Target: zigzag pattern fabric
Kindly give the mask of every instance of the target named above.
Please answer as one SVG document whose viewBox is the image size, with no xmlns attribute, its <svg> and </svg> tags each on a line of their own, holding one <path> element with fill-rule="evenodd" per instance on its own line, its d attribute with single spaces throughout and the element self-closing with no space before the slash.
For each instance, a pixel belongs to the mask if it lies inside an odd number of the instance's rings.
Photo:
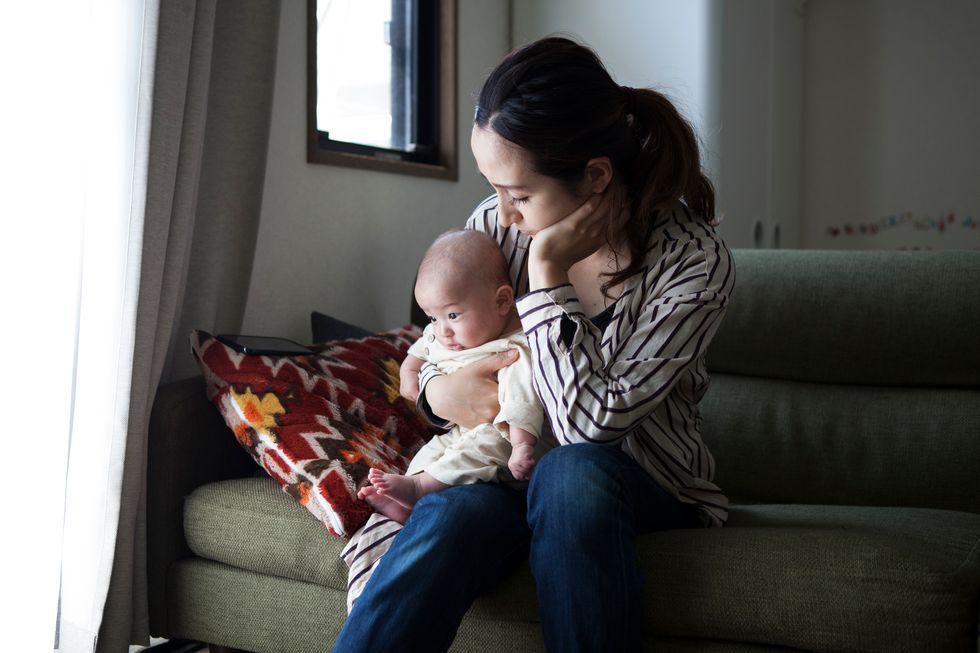
<svg viewBox="0 0 980 653">
<path fill-rule="evenodd" d="M 398 368 L 410 345 L 422 334 L 418 326 L 410 325 L 365 338 L 336 341 L 313 346 L 315 355 L 270 356 L 241 354 L 200 329 L 191 333 L 192 352 L 206 380 L 208 394 L 237 440 L 282 489 L 299 502 L 336 537 L 348 537 L 366 522 L 373 510 L 355 495 L 366 482 L 371 467 L 402 474 L 413 456 L 430 436 L 428 424 L 417 412 L 414 405 L 400 396 Z"/>
</svg>

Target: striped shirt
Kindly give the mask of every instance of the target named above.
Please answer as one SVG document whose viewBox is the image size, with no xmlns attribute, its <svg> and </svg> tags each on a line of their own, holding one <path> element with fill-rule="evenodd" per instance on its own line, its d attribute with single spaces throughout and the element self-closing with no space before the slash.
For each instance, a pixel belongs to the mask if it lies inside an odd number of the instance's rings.
<svg viewBox="0 0 980 653">
<path fill-rule="evenodd" d="M 659 215 L 642 268 L 625 282 L 608 324 L 602 331 L 588 319 L 570 284 L 529 291 L 527 269 L 529 239 L 513 227 L 503 228 L 498 224 L 496 195 L 479 204 L 465 227 L 489 233 L 498 241 L 508 261 L 521 321 L 532 353 L 535 387 L 559 443 L 591 442 L 620 447 L 680 501 L 700 506 L 705 523 L 720 526 L 727 518 L 728 499 L 713 482 L 715 461 L 700 437 L 700 419 L 697 405 L 709 385 L 703 356 L 723 317 L 734 289 L 735 271 L 730 251 L 711 226 L 681 205 L 673 212 Z M 421 389 L 439 372 L 432 366 L 422 366 Z"/>
</svg>

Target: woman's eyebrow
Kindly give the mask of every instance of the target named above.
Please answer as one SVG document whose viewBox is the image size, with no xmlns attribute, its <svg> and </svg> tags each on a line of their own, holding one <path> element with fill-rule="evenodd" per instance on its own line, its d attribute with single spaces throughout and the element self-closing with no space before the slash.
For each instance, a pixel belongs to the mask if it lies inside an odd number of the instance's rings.
<svg viewBox="0 0 980 653">
<path fill-rule="evenodd" d="M 483 177 L 487 183 L 496 188 L 500 188 L 510 190 L 523 190 L 527 189 L 527 186 L 518 184 L 507 185 L 503 184 L 495 184 L 487 179 L 486 176 L 480 173 L 481 177 Z"/>
</svg>

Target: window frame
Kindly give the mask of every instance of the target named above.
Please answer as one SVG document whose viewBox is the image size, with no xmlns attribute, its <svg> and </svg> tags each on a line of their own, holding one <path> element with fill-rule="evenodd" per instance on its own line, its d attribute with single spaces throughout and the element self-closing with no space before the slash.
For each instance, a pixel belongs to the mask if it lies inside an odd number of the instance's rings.
<svg viewBox="0 0 980 653">
<path fill-rule="evenodd" d="M 316 0 L 307 0 L 307 163 L 335 165 L 393 173 L 436 178 L 454 181 L 458 179 L 457 158 L 457 41 L 456 0 L 435 0 L 439 16 L 437 93 L 438 99 L 436 110 L 436 155 L 434 164 L 410 160 L 400 152 L 373 146 L 333 142 L 329 149 L 323 145 L 328 141 L 325 132 L 318 131 L 316 123 L 317 85 L 317 46 Z"/>
</svg>

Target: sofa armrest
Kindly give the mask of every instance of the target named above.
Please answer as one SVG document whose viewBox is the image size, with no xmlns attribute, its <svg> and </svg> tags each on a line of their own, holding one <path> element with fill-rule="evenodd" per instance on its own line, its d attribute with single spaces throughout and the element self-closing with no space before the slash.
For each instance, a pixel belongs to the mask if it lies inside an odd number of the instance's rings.
<svg viewBox="0 0 980 653">
<path fill-rule="evenodd" d="M 175 560 L 192 555 L 185 541 L 183 529 L 183 500 L 195 488 L 210 482 L 247 476 L 257 469 L 255 462 L 237 442 L 214 406 L 207 399 L 203 377 L 199 376 L 160 386 L 151 413 L 148 438 L 147 483 L 147 575 L 151 634 L 159 636 L 167 636 L 167 611 L 166 582 L 168 568 Z"/>
</svg>

